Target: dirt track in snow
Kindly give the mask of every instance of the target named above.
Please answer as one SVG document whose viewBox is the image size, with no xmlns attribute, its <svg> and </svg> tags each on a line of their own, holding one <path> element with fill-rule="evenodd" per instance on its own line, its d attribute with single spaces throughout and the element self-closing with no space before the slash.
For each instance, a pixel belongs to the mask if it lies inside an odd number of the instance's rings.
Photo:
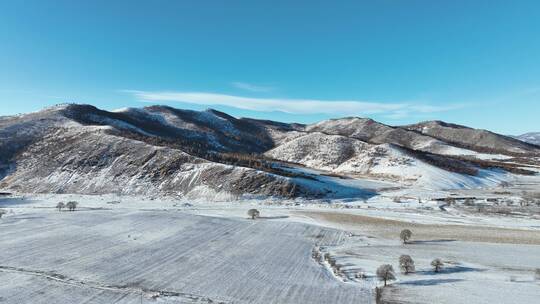
<svg viewBox="0 0 540 304">
<path fill-rule="evenodd" d="M 398 238 L 401 230 L 407 228 L 412 230 L 414 235 L 412 239 L 419 240 L 424 240 L 445 239 L 463 241 L 516 244 L 531 244 L 540 245 L 540 231 L 511 229 L 462 225 L 443 224 L 437 225 L 414 223 L 403 221 L 393 220 L 347 213 L 333 212 L 303 211 L 297 213 L 312 218 L 318 221 L 325 222 L 331 225 L 346 229 L 357 229 L 366 233 L 389 239 Z"/>
</svg>

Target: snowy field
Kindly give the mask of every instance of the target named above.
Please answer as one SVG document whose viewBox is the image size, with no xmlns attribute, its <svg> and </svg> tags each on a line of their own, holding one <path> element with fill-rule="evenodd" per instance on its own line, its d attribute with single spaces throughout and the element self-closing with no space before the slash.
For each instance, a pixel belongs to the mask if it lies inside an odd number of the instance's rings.
<svg viewBox="0 0 540 304">
<path fill-rule="evenodd" d="M 341 231 L 274 218 L 265 218 L 254 221 L 246 219 L 230 219 L 193 215 L 175 211 L 114 210 L 84 209 L 74 212 L 56 212 L 52 209 L 27 209 L 29 213 L 15 208 L 16 212 L 0 220 L 0 262 L 0 294 L 2 303 L 140 303 L 142 297 L 145 302 L 162 301 L 173 303 L 315 303 L 371 303 L 370 291 L 357 285 L 341 283 L 310 257 L 315 244 L 337 245 L 346 237 Z M 149 298 L 161 294 L 156 301 Z"/>
<path fill-rule="evenodd" d="M 392 202 L 393 193 L 386 196 L 378 196 L 368 200 L 320 202 L 259 200 L 214 203 L 131 197 L 64 195 L 34 195 L 29 197 L 0 198 L 0 207 L 8 212 L 0 220 L 0 303 L 295 303 L 375 303 L 373 288 L 382 284 L 375 276 L 375 269 L 387 262 L 395 267 L 397 278 L 384 292 L 383 298 L 389 303 L 535 303 L 540 296 L 540 282 L 534 279 L 534 270 L 540 267 L 540 219 L 533 217 L 492 216 L 465 213 L 459 208 L 448 207 L 441 209 L 438 202 Z M 416 273 L 408 275 L 399 274 L 398 257 L 408 253 L 416 262 Z M 79 210 L 72 212 L 54 210 L 56 202 L 79 201 Z M 412 244 L 401 245 L 398 235 L 403 227 L 413 230 Z M 311 257 L 314 251 L 329 255 L 339 268 L 337 272 L 326 261 Z M 433 273 L 429 262 L 438 257 L 445 263 L 442 273 Z M 260 209 L 262 217 L 257 220 L 247 220 L 246 211 L 250 208 Z M 361 279 L 354 277 L 362 272 L 366 277 Z"/>
<path fill-rule="evenodd" d="M 535 303 L 540 296 L 540 281 L 535 280 L 535 269 L 540 268 L 540 232 L 534 230 L 506 229 L 448 224 L 444 225 L 402 223 L 398 229 L 398 221 L 336 213 L 319 213 L 311 211 L 303 213 L 331 226 L 338 226 L 354 233 L 343 245 L 330 247 L 327 251 L 335 260 L 346 280 L 355 280 L 355 274 L 364 273 L 367 277 L 362 283 L 376 285 L 375 269 L 382 264 L 391 264 L 397 272 L 397 280 L 385 290 L 383 298 L 392 303 Z M 416 273 L 406 275 L 399 273 L 398 258 L 402 254 L 410 255 L 415 262 Z M 408 244 L 402 244 L 398 237 L 401 228 L 410 228 L 413 232 L 413 240 Z M 439 273 L 435 273 L 430 262 L 439 257 L 444 263 L 443 270 Z"/>
</svg>

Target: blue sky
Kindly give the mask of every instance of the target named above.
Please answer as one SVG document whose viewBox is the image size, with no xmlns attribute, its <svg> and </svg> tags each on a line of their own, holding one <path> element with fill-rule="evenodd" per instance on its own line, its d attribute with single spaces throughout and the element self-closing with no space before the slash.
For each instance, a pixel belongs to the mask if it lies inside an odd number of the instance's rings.
<svg viewBox="0 0 540 304">
<path fill-rule="evenodd" d="M 540 129 L 540 1 L 401 1 L 395 0 L 367 1 L 25 1 L 0 1 L 0 115 L 35 111 L 45 106 L 65 102 L 89 103 L 105 109 L 163 104 L 182 108 L 201 109 L 212 107 L 239 116 L 248 116 L 287 121 L 311 122 L 331 117 L 350 116 L 370 117 L 393 125 L 436 119 L 487 129 L 506 134 L 517 134 Z"/>
</svg>

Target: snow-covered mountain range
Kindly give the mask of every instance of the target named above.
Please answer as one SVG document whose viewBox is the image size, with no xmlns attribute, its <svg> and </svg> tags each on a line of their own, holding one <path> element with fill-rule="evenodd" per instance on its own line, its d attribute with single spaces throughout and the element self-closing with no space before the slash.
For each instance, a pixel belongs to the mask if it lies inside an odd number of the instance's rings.
<svg viewBox="0 0 540 304">
<path fill-rule="evenodd" d="M 358 117 L 327 120 L 311 125 L 293 124 L 245 118 L 236 118 L 215 110 L 198 111 L 182 110 L 164 106 L 125 109 L 109 112 L 88 105 L 66 104 L 23 115 L 0 117 L 0 189 L 8 191 L 100 194 L 105 193 L 223 198 L 247 195 L 290 197 L 302 196 L 309 197 L 359 195 L 368 195 L 374 190 L 355 182 L 365 179 L 396 182 L 433 189 L 444 189 L 495 185 L 517 174 L 536 174 L 531 165 L 537 164 L 540 147 L 507 136 L 437 121 L 395 127 Z"/>
</svg>

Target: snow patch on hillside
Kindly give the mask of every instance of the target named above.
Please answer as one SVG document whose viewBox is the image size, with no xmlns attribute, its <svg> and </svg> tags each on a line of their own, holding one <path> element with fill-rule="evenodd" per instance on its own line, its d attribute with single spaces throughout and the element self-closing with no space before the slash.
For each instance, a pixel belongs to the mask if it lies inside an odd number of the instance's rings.
<svg viewBox="0 0 540 304">
<path fill-rule="evenodd" d="M 105 125 L 109 125 L 121 130 L 127 130 L 134 131 L 138 133 L 143 134 L 147 136 L 155 136 L 133 125 L 123 121 L 102 116 L 100 116 L 92 114 L 87 114 L 87 118 L 93 121 L 93 122 Z"/>
<path fill-rule="evenodd" d="M 327 135 L 317 132 L 297 138 L 266 153 L 267 156 L 284 161 L 301 164 L 308 167 L 340 174 L 372 175 L 387 179 L 398 180 L 406 184 L 425 187 L 430 189 L 473 188 L 488 186 L 493 186 L 509 178 L 509 174 L 501 171 L 489 170 L 480 170 L 477 176 L 466 175 L 447 171 L 424 162 L 409 155 L 396 146 L 389 144 L 373 145 L 352 138 L 336 135 Z"/>
</svg>

